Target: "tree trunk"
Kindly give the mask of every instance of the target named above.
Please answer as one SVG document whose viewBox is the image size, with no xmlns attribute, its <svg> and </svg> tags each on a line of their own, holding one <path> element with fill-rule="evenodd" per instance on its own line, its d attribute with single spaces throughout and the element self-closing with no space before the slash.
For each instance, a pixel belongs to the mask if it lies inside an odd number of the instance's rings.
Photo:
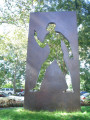
<svg viewBox="0 0 90 120">
<path fill-rule="evenodd" d="M 13 82 L 14 94 L 16 94 L 16 80 L 15 78 Z"/>
<path fill-rule="evenodd" d="M 13 80 L 14 78 L 13 82 L 14 94 L 16 94 L 16 76 L 17 68 L 16 70 L 17 64 L 18 61 L 17 60 L 15 67 L 14 76 Z"/>
</svg>

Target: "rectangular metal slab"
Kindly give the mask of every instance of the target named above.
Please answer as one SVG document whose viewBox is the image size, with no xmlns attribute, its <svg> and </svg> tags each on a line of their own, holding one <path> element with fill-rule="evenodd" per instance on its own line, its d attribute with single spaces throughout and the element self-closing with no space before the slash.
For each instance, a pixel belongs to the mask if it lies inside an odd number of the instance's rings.
<svg viewBox="0 0 90 120">
<path fill-rule="evenodd" d="M 27 59 L 26 72 L 25 91 L 25 96 L 24 107 L 25 109 L 34 110 L 48 110 L 52 111 L 54 110 L 58 110 L 75 111 L 80 110 L 80 88 L 79 69 L 79 64 L 78 45 L 77 26 L 76 16 L 76 12 L 68 11 L 70 12 L 40 12 L 32 13 L 30 14 L 29 33 L 28 42 Z M 50 53 L 50 47 L 48 44 L 43 48 L 40 47 L 37 43 L 34 37 L 35 31 L 36 31 L 39 40 L 43 43 L 44 40 L 46 35 L 49 34 L 46 28 L 51 23 L 52 23 L 56 24 L 55 31 L 62 34 L 67 39 L 70 44 L 73 55 L 73 58 L 69 58 L 69 56 L 67 48 L 64 42 L 62 40 L 61 43 L 61 47 L 64 55 L 63 58 L 67 67 L 69 72 L 70 72 L 72 85 L 74 92 L 63 92 L 67 87 L 65 80 L 65 77 L 63 73 L 58 66 L 57 61 L 58 60 L 54 60 L 47 69 L 43 80 L 41 86 L 40 91 L 33 92 L 32 89 L 36 86 L 36 82 L 38 78 L 39 73 L 42 65 L 45 61 Z"/>
</svg>

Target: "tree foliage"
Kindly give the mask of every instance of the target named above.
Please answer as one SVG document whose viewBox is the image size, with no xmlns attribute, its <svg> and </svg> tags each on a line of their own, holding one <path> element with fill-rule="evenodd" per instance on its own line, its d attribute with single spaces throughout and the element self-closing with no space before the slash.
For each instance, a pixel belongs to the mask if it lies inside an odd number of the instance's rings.
<svg viewBox="0 0 90 120">
<path fill-rule="evenodd" d="M 26 33 L 24 29 L 18 29 L 18 27 L 16 31 L 16 27 L 14 31 L 13 29 L 13 32 L 10 32 L 1 36 L 1 40 L 0 45 L 1 46 L 0 53 L 0 84 L 1 82 L 0 87 L 6 86 L 5 85 L 6 83 L 10 84 L 12 83 L 15 91 L 16 89 L 17 88 L 22 86 L 22 81 L 25 81 L 25 72 L 26 58 L 27 38 Z"/>
</svg>

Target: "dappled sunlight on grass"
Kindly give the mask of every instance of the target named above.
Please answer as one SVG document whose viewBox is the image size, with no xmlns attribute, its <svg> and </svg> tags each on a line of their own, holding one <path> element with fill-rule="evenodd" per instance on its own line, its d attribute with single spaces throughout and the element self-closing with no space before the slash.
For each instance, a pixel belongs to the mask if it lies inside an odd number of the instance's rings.
<svg viewBox="0 0 90 120">
<path fill-rule="evenodd" d="M 61 115 L 68 115 L 68 113 L 61 113 Z"/>
<path fill-rule="evenodd" d="M 82 107 L 81 112 L 80 111 L 78 112 L 71 112 L 73 113 L 69 112 L 67 112 L 63 111 L 65 112 L 59 111 L 50 112 L 48 111 L 32 111 L 26 110 L 23 108 L 18 108 L 6 109 L 0 110 L 0 120 L 90 120 L 90 107 Z"/>
<path fill-rule="evenodd" d="M 81 113 L 83 114 L 87 114 L 86 110 L 85 112 Z"/>
</svg>

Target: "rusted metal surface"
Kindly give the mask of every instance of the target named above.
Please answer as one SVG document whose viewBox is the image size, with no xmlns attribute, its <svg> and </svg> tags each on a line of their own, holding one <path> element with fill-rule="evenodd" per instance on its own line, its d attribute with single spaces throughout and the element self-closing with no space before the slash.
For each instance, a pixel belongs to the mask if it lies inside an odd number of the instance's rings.
<svg viewBox="0 0 90 120">
<path fill-rule="evenodd" d="M 56 110 L 60 110 L 73 111 L 80 110 L 80 89 L 79 70 L 78 50 L 78 43 L 77 30 L 76 17 L 76 13 L 74 12 L 39 12 L 35 13 L 31 13 L 30 18 L 29 34 L 28 43 L 27 59 L 26 72 L 25 92 L 25 96 L 24 107 L 25 109 L 36 110 L 49 110 L 51 111 Z M 35 92 L 31 92 L 31 90 L 35 87 L 37 79 L 38 79 L 39 72 L 41 68 L 42 65 L 47 58 L 50 52 L 48 44 L 43 48 L 40 47 L 37 43 L 34 37 L 34 33 L 36 30 L 39 39 L 42 43 L 43 42 L 45 37 L 48 33 L 48 32 L 46 29 L 49 23 L 53 23 L 57 25 L 56 26 L 55 31 L 61 33 L 66 37 L 69 42 L 72 50 L 73 56 L 73 58 L 69 58 L 69 56 L 67 48 L 64 42 L 62 40 L 61 42 L 61 46 L 64 56 L 64 60 L 69 72 L 70 72 L 71 77 L 72 81 L 72 85 L 74 92 L 62 92 L 65 91 L 67 89 L 67 85 L 65 80 L 65 76 L 64 75 L 58 66 L 56 59 L 48 68 L 47 68 L 44 79 L 42 82 L 40 91 Z"/>
</svg>

